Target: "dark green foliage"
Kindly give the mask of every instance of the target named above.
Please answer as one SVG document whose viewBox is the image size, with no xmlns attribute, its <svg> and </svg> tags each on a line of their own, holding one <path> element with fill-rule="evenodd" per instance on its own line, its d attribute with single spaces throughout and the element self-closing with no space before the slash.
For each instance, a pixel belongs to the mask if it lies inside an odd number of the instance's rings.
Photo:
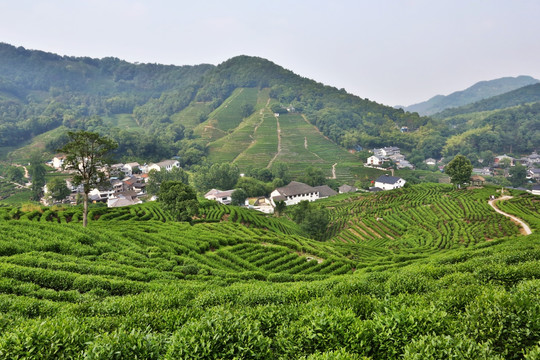
<svg viewBox="0 0 540 360">
<path fill-rule="evenodd" d="M 312 204 L 308 201 L 304 200 L 290 210 L 293 219 L 307 234 L 316 239 L 324 239 L 330 219 L 329 213 L 327 209 L 318 207 Z"/>
<path fill-rule="evenodd" d="M 51 197 L 55 200 L 62 200 L 69 196 L 71 192 L 67 187 L 66 182 L 64 179 L 60 178 L 52 178 L 47 184 L 47 188 L 49 192 Z"/>
<path fill-rule="evenodd" d="M 518 187 L 522 185 L 526 182 L 527 171 L 527 168 L 518 162 L 516 165 L 509 170 L 510 177 L 510 181 L 513 187 Z"/>
<path fill-rule="evenodd" d="M 32 183 L 31 189 L 32 191 L 32 200 L 39 201 L 43 193 L 43 189 L 42 189 L 45 184 L 45 178 L 46 170 L 41 155 L 36 153 L 31 155 L 31 159 L 29 169 L 29 173 Z"/>
<path fill-rule="evenodd" d="M 161 184 L 167 181 L 178 181 L 188 185 L 188 174 L 182 169 L 177 167 L 173 167 L 170 171 L 160 171 L 152 170 L 150 171 L 146 188 L 147 193 L 152 194 L 158 194 Z"/>
<path fill-rule="evenodd" d="M 194 189 L 180 181 L 166 181 L 161 184 L 159 191 L 158 200 L 163 208 L 163 209 L 169 212 L 176 221 L 191 221 L 192 217 L 198 213 L 198 203 L 196 194 Z"/>
<path fill-rule="evenodd" d="M 237 189 L 233 192 L 231 197 L 232 199 L 232 205 L 236 205 L 243 206 L 248 195 L 242 188 L 238 188 L 240 189 Z"/>
<path fill-rule="evenodd" d="M 194 183 L 197 190 L 203 193 L 213 188 L 221 190 L 229 190 L 234 188 L 239 178 L 240 172 L 237 166 L 233 164 L 223 163 L 221 164 L 215 164 L 198 168 L 194 176 Z"/>
<path fill-rule="evenodd" d="M 9 180 L 13 182 L 20 183 L 22 183 L 24 179 L 24 170 L 22 167 L 14 166 L 9 166 L 5 174 L 5 177 Z"/>
<path fill-rule="evenodd" d="M 459 187 L 464 184 L 469 182 L 472 171 L 473 168 L 469 159 L 462 155 L 457 155 L 447 164 L 445 168 L 445 172 L 451 177 L 451 182 Z"/>
</svg>

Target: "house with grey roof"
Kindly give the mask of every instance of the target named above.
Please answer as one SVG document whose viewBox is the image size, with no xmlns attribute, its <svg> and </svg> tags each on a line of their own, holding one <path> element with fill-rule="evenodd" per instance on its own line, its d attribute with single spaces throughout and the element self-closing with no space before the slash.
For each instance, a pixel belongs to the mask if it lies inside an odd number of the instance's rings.
<svg viewBox="0 0 540 360">
<path fill-rule="evenodd" d="M 345 184 L 339 187 L 338 190 L 340 194 L 352 192 L 356 192 L 357 190 L 357 188 L 356 187 Z"/>
<path fill-rule="evenodd" d="M 167 171 L 171 171 L 174 167 L 179 168 L 180 168 L 180 163 L 176 160 L 165 160 L 160 162 L 149 165 L 146 172 L 150 172 L 152 170 L 160 171 L 163 169 Z"/>
<path fill-rule="evenodd" d="M 405 185 L 406 181 L 403 179 L 399 177 L 384 175 L 382 175 L 377 178 L 374 183 L 374 186 L 383 190 L 390 190 L 403 187 Z"/>
<path fill-rule="evenodd" d="M 339 194 L 338 193 L 327 185 L 320 185 L 322 186 L 317 186 L 313 188 L 319 192 L 319 197 L 320 199 L 325 198 L 332 196 Z"/>
<path fill-rule="evenodd" d="M 230 205 L 232 202 L 232 193 L 236 190 L 228 190 L 224 191 L 216 189 L 212 189 L 204 195 L 205 198 L 209 200 L 214 200 L 221 203 L 222 204 L 226 205 Z"/>
<path fill-rule="evenodd" d="M 305 200 L 310 201 L 314 201 L 320 198 L 319 191 L 313 187 L 303 183 L 295 181 L 292 181 L 286 186 L 278 188 L 273 191 L 270 196 L 272 202 L 274 206 L 277 201 L 284 201 L 286 205 L 293 205 L 297 204 L 301 201 Z"/>
</svg>

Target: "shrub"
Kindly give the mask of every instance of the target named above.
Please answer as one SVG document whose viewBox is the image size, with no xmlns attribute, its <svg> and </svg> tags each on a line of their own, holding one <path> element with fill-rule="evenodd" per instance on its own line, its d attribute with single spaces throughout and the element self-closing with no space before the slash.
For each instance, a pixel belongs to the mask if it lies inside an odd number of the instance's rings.
<svg viewBox="0 0 540 360">
<path fill-rule="evenodd" d="M 143 331 L 134 329 L 130 331 L 124 328 L 119 328 L 110 333 L 100 334 L 95 337 L 93 341 L 89 343 L 88 347 L 84 355 L 85 359 L 92 360 L 137 359 L 158 359 L 162 357 L 166 347 L 165 337 L 151 332 L 147 329 Z"/>
<path fill-rule="evenodd" d="M 52 320 L 42 320 L 24 323 L 5 333 L 0 339 L 0 358 L 5 359 L 52 360 L 80 358 L 88 340 L 92 337 L 92 332 L 77 323 L 75 319 L 65 318 L 57 318 Z"/>
<path fill-rule="evenodd" d="M 419 360 L 438 359 L 442 360 L 451 359 L 478 360 L 504 359 L 493 353 L 492 349 L 486 344 L 479 344 L 472 340 L 459 335 L 455 337 L 446 335 L 439 336 L 423 336 L 413 340 L 410 344 L 405 347 L 403 360 Z"/>
<path fill-rule="evenodd" d="M 507 358 L 518 358 L 522 349 L 537 344 L 540 339 L 540 324 L 538 320 L 540 316 L 540 305 L 538 293 L 526 291 L 527 287 L 512 293 L 499 289 L 494 289 L 486 291 L 469 305 L 463 315 L 461 322 L 466 335 L 478 342 L 490 342 L 493 349 Z"/>
<path fill-rule="evenodd" d="M 270 339 L 263 335 L 258 322 L 243 315 L 235 314 L 223 308 L 216 308 L 199 319 L 194 319 L 188 322 L 172 336 L 170 345 L 165 356 L 166 360 L 179 359 L 267 359 L 270 355 Z"/>
</svg>

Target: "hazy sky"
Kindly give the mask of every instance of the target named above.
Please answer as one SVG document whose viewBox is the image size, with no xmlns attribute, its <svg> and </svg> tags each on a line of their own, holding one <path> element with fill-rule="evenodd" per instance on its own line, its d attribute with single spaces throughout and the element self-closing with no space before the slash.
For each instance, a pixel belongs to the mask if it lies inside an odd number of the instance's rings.
<svg viewBox="0 0 540 360">
<path fill-rule="evenodd" d="M 114 56 L 128 61 L 182 65 L 206 63 L 218 64 L 232 57 L 243 54 L 266 58 L 300 75 L 388 105 L 408 105 L 426 100 L 437 94 L 446 94 L 463 89 L 479 81 L 506 76 L 529 75 L 540 79 L 540 0 L 534 0 L 297 0 L 207 0 L 43 0 L 0 0 L 0 42 L 66 55 L 98 57 Z"/>
</svg>

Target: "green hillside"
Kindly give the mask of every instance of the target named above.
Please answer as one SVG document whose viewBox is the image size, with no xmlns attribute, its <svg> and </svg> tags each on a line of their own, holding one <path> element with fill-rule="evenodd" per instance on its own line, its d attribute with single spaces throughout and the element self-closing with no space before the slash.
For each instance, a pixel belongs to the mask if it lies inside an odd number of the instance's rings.
<svg viewBox="0 0 540 360">
<path fill-rule="evenodd" d="M 495 110 L 499 110 L 526 104 L 535 103 L 540 101 L 540 84 L 536 84 L 525 86 L 508 92 L 466 105 L 442 111 L 433 115 L 436 118 L 443 119 L 452 117 L 463 114 L 468 114 Z"/>
<path fill-rule="evenodd" d="M 173 222 L 155 203 L 117 209 L 93 208 L 88 228 L 81 228 L 78 208 L 57 209 L 47 208 L 24 212 L 16 208 L 0 207 L 0 357 L 7 359 L 136 359 L 201 359 L 220 358 L 265 359 L 420 359 L 439 358 L 481 359 L 535 359 L 540 353 L 540 279 L 539 198 L 519 192 L 511 199 L 498 206 L 528 221 L 535 233 L 523 237 L 484 204 L 492 190 L 449 191 L 446 186 L 424 185 L 399 191 L 323 202 L 338 219 L 345 217 L 347 223 L 385 238 L 381 243 L 362 237 L 350 238 L 352 228 L 339 228 L 331 241 L 320 242 L 301 237 L 293 223 L 234 207 L 206 207 L 194 225 Z M 456 235 L 446 237 L 445 228 Z M 436 232 L 445 240 L 438 243 Z M 377 215 L 385 220 L 370 220 Z"/>
<path fill-rule="evenodd" d="M 277 153 L 277 132 L 261 117 L 292 106 L 307 123 L 294 130 L 292 142 L 306 140 L 313 150 L 284 149 L 299 156 L 287 159 L 300 171 L 308 164 L 321 164 L 328 175 L 332 175 L 331 166 L 337 162 L 337 177 L 350 178 L 350 164 L 354 165 L 357 160 L 345 154 L 343 148 L 381 146 L 392 144 L 411 150 L 420 140 L 414 136 L 398 136 L 400 126 L 407 125 L 412 130 L 428 123 L 428 119 L 370 101 L 299 76 L 265 59 L 246 56 L 237 56 L 218 65 L 172 66 L 153 64 L 133 64 L 114 58 L 94 59 L 63 56 L 0 44 L 0 130 L 0 156 L 5 158 L 22 144 L 34 146 L 35 136 L 60 128 L 67 130 L 85 129 L 110 136 L 120 144 L 115 155 L 119 161 L 157 161 L 179 155 L 183 166 L 199 165 L 206 159 L 213 161 L 236 161 L 242 167 L 257 162 L 260 155 L 267 165 L 272 159 L 267 149 L 273 145 Z M 53 153 L 62 143 L 63 139 L 61 133 L 38 148 Z M 351 133 L 365 133 L 368 137 L 356 138 Z M 323 135 L 335 144 L 324 144 Z M 265 132 L 273 133 L 271 139 L 264 136 Z M 318 128 L 323 136 L 313 136 Z"/>
<path fill-rule="evenodd" d="M 520 76 L 516 77 L 508 77 L 492 80 L 479 82 L 464 90 L 455 92 L 446 96 L 440 95 L 435 96 L 427 101 L 405 107 L 405 111 L 417 112 L 423 115 L 432 115 L 446 110 L 451 111 L 455 108 L 466 106 L 469 104 L 477 102 L 509 92 L 529 85 L 538 83 L 540 81 L 529 76 Z"/>
</svg>

